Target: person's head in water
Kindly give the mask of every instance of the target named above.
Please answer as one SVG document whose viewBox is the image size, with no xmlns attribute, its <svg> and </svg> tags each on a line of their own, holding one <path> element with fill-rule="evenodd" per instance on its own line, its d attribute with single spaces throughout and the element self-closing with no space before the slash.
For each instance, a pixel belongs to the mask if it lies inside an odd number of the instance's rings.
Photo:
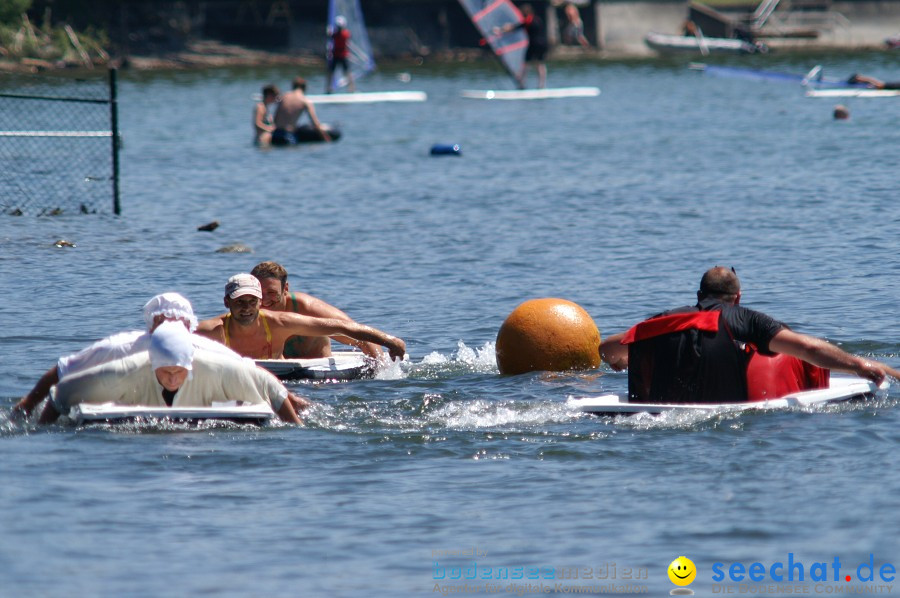
<svg viewBox="0 0 900 598">
<path fill-rule="evenodd" d="M 850 118 L 850 114 L 849 109 L 845 106 L 840 104 L 834 107 L 833 118 L 836 120 L 846 120 Z"/>
<path fill-rule="evenodd" d="M 180 322 L 162 322 L 152 334 L 149 350 L 150 361 L 157 380 L 162 387 L 171 392 L 177 391 L 189 377 L 192 367 L 194 348 L 190 333 Z"/>
<path fill-rule="evenodd" d="M 733 268 L 728 268 L 717 266 L 707 271 L 701 279 L 699 290 L 697 292 L 698 302 L 708 298 L 715 299 L 724 303 L 737 304 L 740 299 L 741 287 L 737 276 Z"/>
<path fill-rule="evenodd" d="M 292 83 L 292 89 L 296 90 L 299 89 L 304 92 L 306 91 L 307 81 L 303 77 L 297 76 L 299 77 L 295 77 Z"/>
</svg>

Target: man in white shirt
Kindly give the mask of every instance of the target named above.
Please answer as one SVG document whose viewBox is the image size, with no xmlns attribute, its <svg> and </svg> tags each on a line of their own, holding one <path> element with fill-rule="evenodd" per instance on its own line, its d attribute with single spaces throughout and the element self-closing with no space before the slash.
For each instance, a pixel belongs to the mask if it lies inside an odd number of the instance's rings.
<svg viewBox="0 0 900 598">
<path fill-rule="evenodd" d="M 230 401 L 269 405 L 286 423 L 302 423 L 288 398 L 288 391 L 272 374 L 256 366 L 251 360 L 235 359 L 217 352 L 195 347 L 193 335 L 179 322 L 164 322 L 151 333 L 148 350 L 110 361 L 64 377 L 56 386 L 47 405 L 41 415 L 40 423 L 50 423 L 79 403 L 113 403 L 121 405 L 192 407 L 209 407 L 215 402 Z"/>
</svg>

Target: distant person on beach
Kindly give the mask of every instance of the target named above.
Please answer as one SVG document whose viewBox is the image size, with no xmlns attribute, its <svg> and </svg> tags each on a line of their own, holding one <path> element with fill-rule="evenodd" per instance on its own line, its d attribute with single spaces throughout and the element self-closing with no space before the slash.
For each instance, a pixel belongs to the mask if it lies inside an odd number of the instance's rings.
<svg viewBox="0 0 900 598">
<path fill-rule="evenodd" d="M 249 360 L 228 358 L 209 350 L 196 348 L 192 334 L 179 322 L 164 322 L 151 333 L 148 350 L 112 361 L 63 378 L 57 385 L 54 393 L 41 415 L 40 423 L 51 423 L 73 406 L 82 403 L 129 405 L 161 407 L 211 407 L 214 402 L 233 401 L 254 404 L 267 403 L 284 422 L 302 424 L 288 397 L 288 391 L 272 374 L 258 367 Z"/>
<path fill-rule="evenodd" d="M 584 26 L 577 6 L 570 2 L 565 5 L 564 12 L 566 19 L 566 24 L 563 30 L 563 38 L 565 42 L 570 45 L 578 44 L 584 48 L 589 48 L 590 44 L 584 34 Z"/>
<path fill-rule="evenodd" d="M 495 27 L 493 33 L 497 35 L 519 29 L 524 29 L 528 38 L 528 45 L 522 70 L 518 77 L 519 88 L 524 88 L 526 79 L 528 64 L 533 64 L 538 74 L 538 88 L 543 89 L 546 85 L 546 76 L 547 72 L 545 62 L 548 46 L 546 30 L 543 20 L 535 14 L 533 7 L 529 4 L 525 4 L 520 8 L 524 20 L 520 23 L 509 23 L 501 27 Z"/>
<path fill-rule="evenodd" d="M 406 347 L 402 340 L 371 327 L 349 320 L 314 317 L 300 314 L 265 310 L 261 309 L 262 293 L 260 282 L 248 272 L 230 277 L 226 284 L 224 302 L 229 311 L 223 315 L 200 322 L 196 333 L 219 342 L 245 357 L 256 359 L 277 359 L 283 357 L 285 342 L 292 337 L 340 336 L 368 343 L 373 343 L 386 347 L 391 358 L 403 359 Z"/>
<path fill-rule="evenodd" d="M 863 84 L 867 87 L 872 89 L 891 90 L 900 90 L 900 81 L 886 82 L 873 77 L 857 74 L 852 74 L 847 81 L 850 84 Z"/>
<path fill-rule="evenodd" d="M 347 80 L 348 91 L 355 92 L 355 86 L 349 63 L 351 34 L 347 27 L 346 17 L 336 16 L 333 30 L 329 32 L 329 40 L 327 58 L 326 94 L 330 94 L 333 90 L 336 67 L 340 65 L 344 76 Z"/>
<path fill-rule="evenodd" d="M 332 318 L 349 321 L 353 321 L 346 313 L 322 300 L 303 292 L 292 292 L 289 287 L 288 274 L 284 267 L 274 261 L 265 261 L 255 266 L 250 272 L 260 283 L 262 292 L 261 307 L 265 310 L 297 313 L 303 315 L 324 318 Z M 319 336 L 306 337 L 302 336 L 294 336 L 287 339 L 284 345 L 283 358 L 312 358 L 331 356 L 331 345 L 329 337 Z M 368 357 L 379 358 L 383 353 L 381 347 L 377 344 L 339 336 L 334 339 L 342 343 L 359 347 Z"/>
<path fill-rule="evenodd" d="M 278 101 L 280 95 L 280 91 L 277 86 L 269 84 L 262 88 L 262 100 L 256 103 L 254 108 L 253 121 L 255 135 L 254 142 L 257 145 L 263 147 L 269 145 L 275 128 L 271 115 L 269 113 L 269 108 Z"/>
<path fill-rule="evenodd" d="M 296 77 L 293 81 L 291 91 L 283 95 L 275 111 L 274 120 L 275 129 L 272 134 L 271 143 L 275 145 L 294 145 L 297 141 L 294 135 L 299 120 L 304 113 L 308 113 L 311 123 L 323 140 L 331 142 L 331 137 L 319 121 L 312 103 L 308 99 L 305 94 L 307 83 L 303 77 Z"/>
<path fill-rule="evenodd" d="M 664 312 L 636 325 L 628 331 L 609 337 L 600 344 L 601 358 L 617 370 L 628 369 L 629 400 L 656 403 L 712 403 L 735 402 L 772 397 L 771 384 L 785 384 L 787 392 L 827 386 L 828 370 L 848 372 L 881 384 L 886 376 L 900 378 L 900 372 L 874 360 L 851 355 L 824 340 L 791 331 L 787 326 L 762 313 L 740 306 L 741 288 L 736 274 L 732 269 L 716 266 L 703 275 L 697 295 L 697 304 Z M 781 353 L 779 361 L 766 362 Z"/>
</svg>

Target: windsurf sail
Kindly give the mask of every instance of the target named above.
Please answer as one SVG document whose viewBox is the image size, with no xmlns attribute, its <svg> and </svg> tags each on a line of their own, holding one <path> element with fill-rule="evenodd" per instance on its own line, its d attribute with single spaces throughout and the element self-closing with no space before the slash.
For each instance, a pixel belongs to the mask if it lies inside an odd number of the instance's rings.
<svg viewBox="0 0 900 598">
<path fill-rule="evenodd" d="M 345 28 L 350 32 L 348 62 L 350 70 L 355 81 L 373 71 L 375 66 L 371 45 L 365 25 L 359 0 L 329 0 L 329 6 L 327 36 L 327 57 L 331 60 L 333 49 L 333 41 L 332 34 L 336 29 L 336 19 L 341 16 L 346 22 Z M 333 87 L 338 88 L 346 86 L 348 82 L 339 67 L 334 74 Z"/>
<path fill-rule="evenodd" d="M 725 66 L 712 65 L 699 63 L 691 63 L 688 67 L 692 70 L 702 71 L 707 74 L 719 77 L 790 83 L 811 87 L 860 87 L 860 85 L 849 83 L 847 78 L 825 77 L 822 72 L 822 68 L 818 65 L 805 74 L 792 73 Z"/>
<path fill-rule="evenodd" d="M 470 19 L 483 37 L 483 42 L 489 46 L 519 88 L 524 87 L 522 78 L 524 61 L 529 42 L 527 34 L 522 26 L 523 16 L 510 0 L 459 0 Z"/>
</svg>

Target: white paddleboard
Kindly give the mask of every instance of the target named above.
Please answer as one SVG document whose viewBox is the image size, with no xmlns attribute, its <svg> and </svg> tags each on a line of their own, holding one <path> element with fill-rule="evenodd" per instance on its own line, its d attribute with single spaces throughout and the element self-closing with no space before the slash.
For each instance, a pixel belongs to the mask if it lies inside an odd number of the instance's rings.
<svg viewBox="0 0 900 598">
<path fill-rule="evenodd" d="M 600 95 L 600 89 L 596 87 L 570 87 L 568 88 L 532 89 L 518 90 L 463 90 L 460 95 L 465 98 L 491 100 L 528 100 L 585 97 L 594 97 Z"/>
<path fill-rule="evenodd" d="M 832 89 L 810 90 L 805 93 L 809 97 L 821 97 L 825 98 L 846 97 L 877 98 L 884 97 L 893 97 L 900 96 L 900 90 L 872 89 L 863 89 L 845 88 L 843 89 Z"/>
<path fill-rule="evenodd" d="M 383 92 L 359 92 L 307 95 L 306 97 L 315 104 L 338 104 L 361 103 L 388 102 L 423 102 L 427 100 L 427 93 L 420 91 L 387 91 Z"/>
<path fill-rule="evenodd" d="M 873 399 L 877 388 L 873 382 L 860 378 L 831 376 L 829 388 L 799 392 L 775 399 L 750 402 L 715 404 L 666 404 L 634 403 L 628 402 L 627 398 L 612 394 L 594 397 L 570 398 L 568 403 L 583 412 L 598 415 L 629 415 L 639 413 L 659 414 L 674 410 L 707 412 L 744 411 L 767 409 L 779 409 L 841 402 L 845 401 Z"/>
<path fill-rule="evenodd" d="M 255 360 L 257 365 L 266 369 L 282 380 L 308 379 L 317 380 L 351 380 L 371 377 L 374 372 L 375 361 L 359 351 L 334 352 L 330 357 L 307 359 L 265 359 Z"/>
<path fill-rule="evenodd" d="M 78 425 L 94 422 L 120 422 L 138 419 L 150 419 L 194 422 L 204 420 L 217 420 L 261 424 L 267 422 L 275 416 L 268 404 L 248 404 L 238 405 L 232 401 L 228 402 L 216 403 L 209 407 L 162 407 L 117 405 L 113 403 L 96 404 L 82 403 L 72 407 L 68 417 Z"/>
</svg>

